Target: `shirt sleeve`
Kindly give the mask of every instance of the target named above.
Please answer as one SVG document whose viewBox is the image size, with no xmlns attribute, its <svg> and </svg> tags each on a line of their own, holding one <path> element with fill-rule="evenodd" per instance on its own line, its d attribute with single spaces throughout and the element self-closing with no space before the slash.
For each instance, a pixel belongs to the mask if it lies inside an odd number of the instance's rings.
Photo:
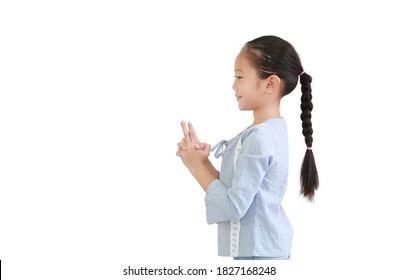
<svg viewBox="0 0 397 280">
<path fill-rule="evenodd" d="M 224 184 L 221 180 L 217 179 L 210 184 L 205 198 L 207 221 L 209 224 L 218 223 L 225 221 L 241 219 L 245 215 L 253 201 L 256 194 L 261 186 L 267 171 L 271 164 L 273 159 L 272 152 L 274 149 L 271 143 L 261 131 L 257 128 L 251 128 L 242 140 L 242 145 L 239 157 L 238 155 L 236 166 L 230 186 Z"/>
</svg>

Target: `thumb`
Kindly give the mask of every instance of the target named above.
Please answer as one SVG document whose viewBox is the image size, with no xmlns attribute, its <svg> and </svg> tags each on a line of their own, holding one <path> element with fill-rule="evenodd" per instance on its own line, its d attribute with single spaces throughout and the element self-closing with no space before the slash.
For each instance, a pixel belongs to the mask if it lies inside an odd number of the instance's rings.
<svg viewBox="0 0 397 280">
<path fill-rule="evenodd" d="M 211 146 L 210 144 L 205 143 L 201 144 L 203 145 L 203 150 L 208 151 L 206 152 L 210 152 Z"/>
<path fill-rule="evenodd" d="M 206 148 L 206 144 L 204 143 L 199 143 L 195 144 L 195 149 L 198 150 L 205 150 Z"/>
</svg>

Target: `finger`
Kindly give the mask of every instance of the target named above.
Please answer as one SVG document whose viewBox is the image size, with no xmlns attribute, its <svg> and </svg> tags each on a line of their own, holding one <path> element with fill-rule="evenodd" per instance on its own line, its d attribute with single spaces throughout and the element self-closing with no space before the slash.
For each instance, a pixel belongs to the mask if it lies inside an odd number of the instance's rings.
<svg viewBox="0 0 397 280">
<path fill-rule="evenodd" d="M 198 150 L 205 150 L 205 144 L 201 143 L 197 143 L 196 145 L 195 143 L 195 149 Z"/>
<path fill-rule="evenodd" d="M 177 144 L 177 145 L 179 149 L 179 150 L 184 151 L 186 150 L 186 146 L 182 143 L 181 142 Z"/>
<path fill-rule="evenodd" d="M 183 120 L 181 123 L 181 125 L 183 132 L 184 138 L 185 140 L 190 142 L 191 141 L 189 132 L 187 128 L 186 124 Z"/>
<path fill-rule="evenodd" d="M 190 122 L 188 122 L 188 126 L 189 130 L 190 138 L 195 140 L 195 142 L 200 142 L 198 138 L 192 123 Z"/>
</svg>

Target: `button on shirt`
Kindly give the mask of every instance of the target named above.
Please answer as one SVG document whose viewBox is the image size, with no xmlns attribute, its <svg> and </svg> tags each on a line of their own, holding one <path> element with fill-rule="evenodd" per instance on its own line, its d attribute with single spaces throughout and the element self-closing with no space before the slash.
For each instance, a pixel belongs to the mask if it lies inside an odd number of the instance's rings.
<svg viewBox="0 0 397 280">
<path fill-rule="evenodd" d="M 222 161 L 219 179 L 214 180 L 209 186 L 205 197 L 207 221 L 209 224 L 218 223 L 218 256 L 231 256 L 235 245 L 232 240 L 236 230 L 236 221 L 238 221 L 237 256 L 286 257 L 290 255 L 293 230 L 281 205 L 287 187 L 288 175 L 288 139 L 286 121 L 282 118 L 268 120 L 260 124 L 249 127 L 229 141 L 221 141 L 219 145 L 215 146 L 217 157 L 222 156 Z M 241 140 L 241 148 L 235 160 L 236 147 Z"/>
</svg>

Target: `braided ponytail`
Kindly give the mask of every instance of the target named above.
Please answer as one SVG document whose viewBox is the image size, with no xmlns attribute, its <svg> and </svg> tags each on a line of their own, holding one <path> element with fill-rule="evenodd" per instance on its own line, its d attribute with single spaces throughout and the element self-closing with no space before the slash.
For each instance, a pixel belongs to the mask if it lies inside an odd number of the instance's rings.
<svg viewBox="0 0 397 280">
<path fill-rule="evenodd" d="M 300 77 L 301 89 L 302 93 L 301 102 L 301 108 L 302 112 L 300 117 L 302 121 L 302 133 L 305 138 L 305 141 L 307 148 L 301 167 L 300 178 L 301 189 L 301 193 L 305 197 L 312 201 L 319 184 L 318 174 L 312 149 L 313 138 L 312 136 L 313 132 L 311 118 L 311 112 L 313 108 L 312 100 L 311 87 L 311 83 L 312 79 L 311 76 L 304 72 L 299 75 Z"/>
</svg>

